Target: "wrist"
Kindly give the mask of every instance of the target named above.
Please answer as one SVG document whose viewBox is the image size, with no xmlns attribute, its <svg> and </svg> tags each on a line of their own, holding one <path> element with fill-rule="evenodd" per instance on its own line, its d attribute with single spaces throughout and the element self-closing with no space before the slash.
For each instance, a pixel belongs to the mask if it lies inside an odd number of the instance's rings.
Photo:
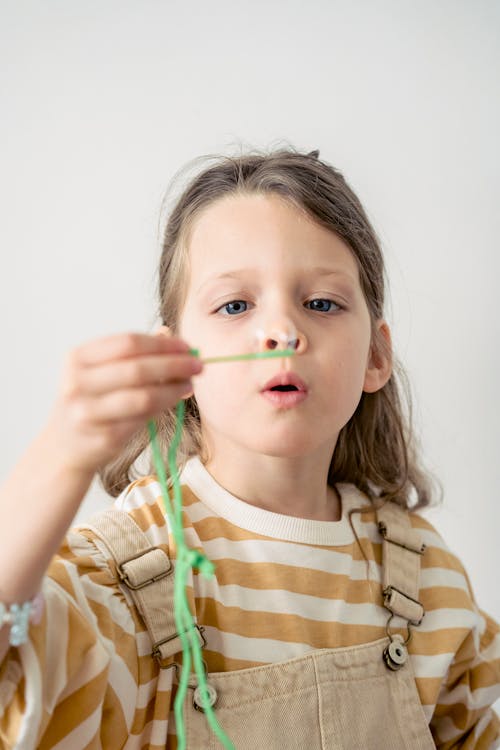
<svg viewBox="0 0 500 750">
<path fill-rule="evenodd" d="M 32 600 L 25 602 L 21 604 L 15 603 L 8 605 L 0 601 L 0 628 L 5 625 L 10 625 L 9 645 L 13 646 L 19 646 L 26 642 L 27 638 L 29 623 L 35 624 L 39 624 L 42 617 L 44 606 L 44 600 L 42 592 L 38 592 Z"/>
<path fill-rule="evenodd" d="M 71 455 L 67 454 L 59 439 L 57 430 L 49 422 L 39 435 L 37 441 L 40 451 L 40 455 L 43 455 L 57 473 L 60 479 L 65 480 L 65 484 L 69 483 L 86 488 L 90 485 L 98 467 L 85 466 L 78 463 Z"/>
</svg>

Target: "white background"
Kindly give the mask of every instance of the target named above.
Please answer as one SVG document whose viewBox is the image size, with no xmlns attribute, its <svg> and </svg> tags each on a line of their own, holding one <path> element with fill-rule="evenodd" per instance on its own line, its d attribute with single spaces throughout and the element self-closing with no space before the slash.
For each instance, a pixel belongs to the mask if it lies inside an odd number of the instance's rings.
<svg viewBox="0 0 500 750">
<path fill-rule="evenodd" d="M 291 144 L 300 149 L 320 148 L 321 156 L 341 170 L 362 201 L 383 243 L 391 285 L 387 311 L 397 352 L 410 372 L 417 425 L 427 465 L 439 475 L 445 489 L 443 507 L 426 513 L 467 567 L 480 606 L 500 621 L 500 529 L 498 388 L 499 376 L 498 256 L 500 179 L 499 137 L 500 3 L 494 0 L 387 1 L 282 0 L 168 2 L 157 0 L 2 0 L 0 25 L 1 273 L 0 277 L 2 438 L 0 479 L 4 477 L 45 422 L 56 392 L 64 354 L 71 348 L 90 339 L 126 330 L 151 331 L 157 325 L 155 276 L 159 250 L 158 223 L 162 198 L 175 171 L 200 154 Z M 83 518 L 110 501 L 95 481 L 78 516 Z"/>
</svg>

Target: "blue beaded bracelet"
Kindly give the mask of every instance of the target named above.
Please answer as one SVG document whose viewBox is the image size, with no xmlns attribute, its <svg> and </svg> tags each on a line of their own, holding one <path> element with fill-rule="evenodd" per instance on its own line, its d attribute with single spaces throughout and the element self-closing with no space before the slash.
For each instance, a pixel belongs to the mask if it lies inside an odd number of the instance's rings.
<svg viewBox="0 0 500 750">
<path fill-rule="evenodd" d="M 9 639 L 10 646 L 19 646 L 27 641 L 29 623 L 38 624 L 41 620 L 44 603 L 43 596 L 40 591 L 33 599 L 22 604 L 13 603 L 8 607 L 0 601 L 0 627 L 9 623 L 11 627 Z"/>
</svg>

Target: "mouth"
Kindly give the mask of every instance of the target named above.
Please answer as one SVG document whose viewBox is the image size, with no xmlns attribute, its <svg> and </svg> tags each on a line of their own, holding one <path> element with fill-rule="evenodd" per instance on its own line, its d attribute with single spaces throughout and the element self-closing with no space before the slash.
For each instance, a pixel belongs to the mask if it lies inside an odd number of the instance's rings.
<svg viewBox="0 0 500 750">
<path fill-rule="evenodd" d="M 290 408 L 299 404 L 307 398 L 308 390 L 306 384 L 297 374 L 286 372 L 272 378 L 264 387 L 261 392 L 262 396 L 273 405 L 279 408 Z"/>
<path fill-rule="evenodd" d="M 294 373 L 290 372 L 283 372 L 269 380 L 264 386 L 261 392 L 290 392 L 294 391 L 298 392 L 307 393 L 308 390 L 306 385 L 300 377 Z"/>
</svg>

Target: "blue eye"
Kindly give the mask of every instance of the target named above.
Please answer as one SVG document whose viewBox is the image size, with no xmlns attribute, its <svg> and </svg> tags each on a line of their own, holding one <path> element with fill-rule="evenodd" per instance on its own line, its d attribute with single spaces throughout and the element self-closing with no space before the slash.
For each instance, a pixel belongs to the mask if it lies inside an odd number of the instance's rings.
<svg viewBox="0 0 500 750">
<path fill-rule="evenodd" d="M 319 298 L 311 300 L 305 304 L 313 306 L 309 308 L 320 312 L 330 312 L 330 311 L 333 304 L 337 309 L 341 309 L 339 305 L 332 300 Z M 326 302 L 327 307 L 324 306 Z"/>
<path fill-rule="evenodd" d="M 247 303 L 242 300 L 234 300 L 222 305 L 217 312 L 224 310 L 227 310 L 227 315 L 234 315 L 246 311 L 246 307 Z M 232 308 L 231 310 L 228 308 Z"/>
</svg>

